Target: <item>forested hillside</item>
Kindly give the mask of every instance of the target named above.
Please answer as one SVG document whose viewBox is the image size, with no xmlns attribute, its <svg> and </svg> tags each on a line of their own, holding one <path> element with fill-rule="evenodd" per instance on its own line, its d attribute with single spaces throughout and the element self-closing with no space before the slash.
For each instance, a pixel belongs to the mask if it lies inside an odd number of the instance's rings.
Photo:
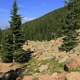
<svg viewBox="0 0 80 80">
<path fill-rule="evenodd" d="M 63 35 L 62 22 L 63 19 L 61 19 L 65 17 L 65 13 L 67 13 L 64 11 L 67 11 L 63 8 L 59 8 L 61 9 L 58 9 L 47 14 L 35 20 L 28 22 L 24 23 L 23 26 L 25 34 L 26 39 L 31 40 L 51 40 L 51 39 L 59 37 Z"/>
</svg>

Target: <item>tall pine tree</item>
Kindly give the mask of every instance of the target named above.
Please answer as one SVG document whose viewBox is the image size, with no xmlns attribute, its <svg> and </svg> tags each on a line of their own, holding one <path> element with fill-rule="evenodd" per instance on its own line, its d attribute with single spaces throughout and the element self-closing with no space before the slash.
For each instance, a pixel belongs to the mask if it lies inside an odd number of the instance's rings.
<svg viewBox="0 0 80 80">
<path fill-rule="evenodd" d="M 64 32 L 65 36 L 63 39 L 63 43 L 61 47 L 59 49 L 67 52 L 71 50 L 75 47 L 77 46 L 78 42 L 77 38 L 78 36 L 77 29 L 79 29 L 80 27 L 79 23 L 78 25 L 79 20 L 78 22 L 78 17 L 80 13 L 80 8 L 79 7 L 80 1 L 78 0 L 66 0 L 65 3 L 66 4 L 65 8 L 67 11 L 66 10 L 67 14 L 64 20 L 65 25 L 63 25 Z"/>
<path fill-rule="evenodd" d="M 13 39 L 13 51 L 14 51 L 13 55 L 14 59 L 18 59 L 16 55 L 20 54 L 21 53 L 17 53 L 16 54 L 17 50 L 23 49 L 21 47 L 23 44 L 25 40 L 24 39 L 24 35 L 22 29 L 22 25 L 21 27 L 22 23 L 21 18 L 19 14 L 18 15 L 18 10 L 16 0 L 14 0 L 13 7 L 11 12 L 11 16 L 10 27 L 12 33 Z"/>
<path fill-rule="evenodd" d="M 24 41 L 24 36 L 21 25 L 22 25 L 22 23 L 20 15 L 18 15 L 18 10 L 16 2 L 16 0 L 14 0 L 13 8 L 11 13 L 11 17 L 10 26 L 13 36 L 14 50 L 15 50 L 21 47 Z"/>
<path fill-rule="evenodd" d="M 23 50 L 22 51 L 22 46 L 25 40 L 24 38 L 24 34 L 22 30 L 22 23 L 20 15 L 18 15 L 18 10 L 16 0 L 14 0 L 13 7 L 11 12 L 11 16 L 10 27 L 7 32 L 3 31 L 5 32 L 3 35 L 2 44 L 1 48 L 2 52 L 3 53 L 1 57 L 3 62 L 13 62 L 13 61 L 17 62 L 21 61 L 19 62 L 24 61 L 20 59 L 22 59 L 22 54 L 26 52 Z"/>
</svg>

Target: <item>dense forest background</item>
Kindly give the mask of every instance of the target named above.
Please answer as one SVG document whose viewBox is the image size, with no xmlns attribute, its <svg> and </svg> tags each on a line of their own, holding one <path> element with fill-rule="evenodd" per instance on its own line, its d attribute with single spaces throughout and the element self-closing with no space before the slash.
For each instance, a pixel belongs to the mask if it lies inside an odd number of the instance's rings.
<svg viewBox="0 0 80 80">
<path fill-rule="evenodd" d="M 24 32 L 25 36 L 25 40 L 40 40 L 40 41 L 44 40 L 48 40 L 55 39 L 59 37 L 63 36 L 62 22 L 61 24 L 62 20 L 66 14 L 65 10 L 66 11 L 64 8 L 59 8 L 61 9 L 58 9 L 47 14 L 39 18 L 29 22 L 26 22 L 22 24 L 22 28 Z M 1 32 L 6 33 L 4 32 L 8 33 L 9 31 L 9 29 L 6 29 Z"/>
<path fill-rule="evenodd" d="M 25 35 L 25 39 L 28 40 L 26 39 L 31 40 L 41 40 L 39 41 L 44 40 L 48 40 L 55 39 L 59 37 L 63 36 L 62 22 L 61 24 L 62 20 L 66 14 L 65 15 L 66 11 L 65 13 L 66 10 L 63 8 L 59 8 L 61 9 L 58 9 L 47 14 L 35 20 L 28 22 L 27 22 L 22 25 L 23 27 L 23 28 Z"/>
</svg>

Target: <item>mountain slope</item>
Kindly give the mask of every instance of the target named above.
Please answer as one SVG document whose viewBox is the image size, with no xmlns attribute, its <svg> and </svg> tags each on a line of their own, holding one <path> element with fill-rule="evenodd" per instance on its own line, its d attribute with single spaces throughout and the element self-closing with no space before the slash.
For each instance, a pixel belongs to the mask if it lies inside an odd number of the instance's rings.
<svg viewBox="0 0 80 80">
<path fill-rule="evenodd" d="M 35 20 L 28 22 L 27 22 L 23 24 L 24 28 L 24 32 L 25 32 L 26 39 L 31 40 L 48 40 L 59 37 L 63 35 L 62 32 L 63 32 L 61 22 L 62 18 L 64 18 L 65 14 L 66 13 L 64 8 L 59 8 L 61 9 L 58 9 L 47 14 Z"/>
</svg>

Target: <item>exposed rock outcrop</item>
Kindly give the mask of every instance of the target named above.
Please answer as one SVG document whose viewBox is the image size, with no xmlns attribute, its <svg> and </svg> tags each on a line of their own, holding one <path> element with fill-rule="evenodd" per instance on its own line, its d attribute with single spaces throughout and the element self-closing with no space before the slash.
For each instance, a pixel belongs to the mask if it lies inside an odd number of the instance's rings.
<svg viewBox="0 0 80 80">
<path fill-rule="evenodd" d="M 79 67 L 80 67 L 80 56 L 74 56 L 73 58 L 73 56 L 67 60 L 64 66 L 64 70 L 67 71 L 75 69 Z"/>
<path fill-rule="evenodd" d="M 48 41 L 35 41 L 37 42 L 33 41 L 28 41 L 28 44 L 27 42 L 23 45 L 23 49 L 26 51 L 33 51 L 33 52 L 32 56 L 37 59 L 40 60 L 42 60 L 54 58 L 58 61 L 61 62 L 65 62 L 68 57 L 69 57 L 67 53 L 66 55 L 66 52 L 60 52 L 58 49 L 58 48 L 63 42 L 62 38 L 57 38 L 59 39 Z"/>
</svg>

